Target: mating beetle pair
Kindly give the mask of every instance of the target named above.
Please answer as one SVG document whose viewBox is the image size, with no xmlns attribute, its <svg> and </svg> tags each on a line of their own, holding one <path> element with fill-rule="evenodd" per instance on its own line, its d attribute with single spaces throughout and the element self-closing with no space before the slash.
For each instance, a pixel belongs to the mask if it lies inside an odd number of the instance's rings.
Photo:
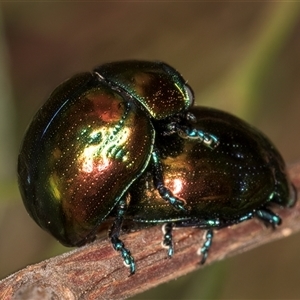
<svg viewBox="0 0 300 300">
<path fill-rule="evenodd" d="M 104 220 L 113 216 L 114 220 L 109 235 L 114 249 L 120 252 L 131 273 L 135 272 L 135 261 L 119 237 L 124 219 L 140 223 L 166 224 L 163 242 L 168 248 L 168 255 L 173 255 L 172 227 L 195 227 L 207 229 L 206 240 L 201 249 L 203 264 L 206 259 L 213 237 L 213 230 L 231 225 L 255 217 L 275 226 L 280 224 L 281 219 L 268 208 L 273 203 L 286 207 L 292 206 L 295 202 L 291 186 L 286 176 L 284 163 L 280 155 L 266 137 L 238 118 L 217 110 L 193 106 L 194 99 L 192 90 L 178 72 L 166 64 L 159 62 L 135 61 L 126 61 L 102 65 L 90 73 L 83 73 L 76 75 L 60 85 L 37 113 L 27 131 L 19 154 L 18 169 L 20 190 L 26 209 L 34 220 L 63 244 L 69 246 L 80 246 L 94 239 L 98 228 Z"/>
</svg>

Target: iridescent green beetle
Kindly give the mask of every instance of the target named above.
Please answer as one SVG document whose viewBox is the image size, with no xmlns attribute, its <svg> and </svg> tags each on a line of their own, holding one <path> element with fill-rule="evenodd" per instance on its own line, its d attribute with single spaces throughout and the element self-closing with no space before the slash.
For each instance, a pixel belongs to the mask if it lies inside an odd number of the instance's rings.
<svg viewBox="0 0 300 300">
<path fill-rule="evenodd" d="M 189 118 L 187 111 L 194 101 L 191 90 L 179 73 L 168 65 L 160 62 L 126 61 L 101 66 L 91 73 L 83 73 L 76 75 L 60 85 L 36 114 L 27 131 L 20 151 L 18 164 L 19 186 L 26 209 L 36 222 L 65 245 L 70 246 L 82 245 L 94 238 L 98 225 L 104 220 L 137 178 L 140 176 L 150 161 L 159 166 L 159 156 L 156 152 L 155 132 L 154 123 L 161 118 L 171 124 L 174 116 L 181 119 Z M 176 208 L 184 210 L 184 203 L 172 195 L 160 182 L 161 196 Z M 116 236 L 111 243 L 126 256 L 127 251 Z M 160 170 L 156 176 L 161 177 Z M 131 266 L 131 273 L 135 268 Z"/>
<path fill-rule="evenodd" d="M 205 262 L 212 243 L 213 230 L 222 228 L 245 221 L 254 217 L 275 228 L 281 223 L 281 218 L 270 209 L 275 206 L 284 207 L 292 207 L 295 203 L 296 196 L 295 191 L 288 179 L 283 159 L 272 143 L 261 133 L 242 120 L 230 114 L 215 109 L 203 107 L 194 107 L 189 110 L 196 118 L 197 122 L 192 124 L 194 129 L 208 132 L 218 138 L 219 143 L 216 148 L 211 148 L 189 139 L 184 139 L 175 134 L 165 137 L 163 131 L 157 131 L 157 143 L 160 151 L 164 182 L 177 198 L 186 200 L 186 205 L 189 209 L 188 213 L 180 210 L 174 210 L 172 206 L 162 200 L 153 183 L 151 166 L 148 166 L 141 176 L 133 183 L 129 191 L 131 201 L 124 219 L 143 225 L 156 224 L 164 224 L 164 236 L 163 243 L 168 249 L 169 256 L 173 256 L 172 227 L 193 227 L 207 230 L 206 238 L 200 250 L 202 257 L 201 263 Z"/>
<path fill-rule="evenodd" d="M 119 237 L 124 218 L 143 223 L 167 223 L 164 244 L 169 247 L 169 256 L 173 253 L 171 230 L 173 226 L 192 226 L 208 229 L 207 239 L 202 249 L 204 263 L 211 243 L 213 228 L 219 228 L 248 219 L 256 215 L 267 222 L 278 225 L 281 219 L 267 209 L 268 203 L 277 202 L 283 206 L 291 206 L 290 194 L 291 187 L 285 175 L 283 160 L 268 140 L 247 125 L 220 113 L 213 116 L 203 108 L 193 110 L 193 92 L 176 70 L 164 63 L 141 61 L 126 61 L 102 65 L 90 73 L 83 73 L 76 75 L 60 85 L 36 114 L 26 133 L 19 156 L 18 169 L 20 191 L 27 211 L 38 224 L 67 246 L 79 246 L 93 240 L 100 225 L 108 218 L 114 217 L 109 235 L 114 249 L 120 252 L 131 273 L 135 273 L 135 261 Z M 255 182 L 255 176 L 245 172 L 239 172 L 239 167 L 245 168 L 248 162 L 243 158 L 249 155 L 249 167 L 257 166 L 257 162 L 262 162 L 265 173 L 256 172 L 261 181 Z M 182 195 L 170 182 L 170 178 L 185 182 Z M 219 202 L 208 201 L 204 195 L 208 190 L 210 197 L 219 197 Z M 232 175 L 216 176 L 216 172 L 232 171 Z M 233 155 L 238 156 L 236 168 L 232 166 Z M 233 180 L 240 180 L 241 184 L 236 189 Z M 234 149 L 235 142 L 241 147 L 239 152 Z M 224 199 L 234 194 L 236 200 Z M 253 147 L 247 149 L 242 147 L 252 143 Z M 234 133 L 238 133 L 238 141 L 234 139 Z M 246 192 L 251 189 L 258 195 Z M 230 121 L 239 124 L 238 129 Z M 241 200 L 240 205 L 236 203 L 237 198 Z M 206 162 L 200 163 L 205 156 Z"/>
</svg>

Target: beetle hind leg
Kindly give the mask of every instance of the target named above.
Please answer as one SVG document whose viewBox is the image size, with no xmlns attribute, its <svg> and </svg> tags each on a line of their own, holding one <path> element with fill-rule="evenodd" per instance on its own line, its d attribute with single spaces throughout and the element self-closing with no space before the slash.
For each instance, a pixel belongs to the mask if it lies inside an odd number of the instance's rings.
<svg viewBox="0 0 300 300">
<path fill-rule="evenodd" d="M 119 239 L 120 233 L 122 226 L 124 215 L 126 212 L 128 205 L 128 201 L 124 199 L 121 199 L 118 203 L 116 209 L 117 216 L 115 218 L 110 230 L 109 235 L 112 245 L 114 249 L 115 250 L 120 252 L 124 262 L 126 266 L 130 268 L 130 275 L 134 275 L 136 267 L 135 264 L 134 259 L 131 255 L 130 251 L 126 248 L 125 247 L 124 243 Z"/>
<path fill-rule="evenodd" d="M 260 209 L 255 212 L 255 216 L 262 221 L 263 221 L 266 226 L 268 226 L 270 225 L 274 228 L 279 225 L 281 224 L 281 219 L 277 214 L 273 213 L 270 209 L 266 208 L 261 208 L 263 209 Z"/>
<path fill-rule="evenodd" d="M 206 230 L 203 237 L 204 241 L 201 247 L 198 249 L 197 254 L 202 256 L 200 263 L 202 266 L 206 261 L 209 253 L 210 247 L 211 249 L 214 234 L 213 229 L 214 228 L 221 228 L 227 225 L 221 220 L 219 219 L 199 220 L 189 219 L 188 220 L 178 221 L 173 223 L 173 226 L 176 227 L 181 228 L 190 227 L 202 229 L 206 229 Z"/>
</svg>

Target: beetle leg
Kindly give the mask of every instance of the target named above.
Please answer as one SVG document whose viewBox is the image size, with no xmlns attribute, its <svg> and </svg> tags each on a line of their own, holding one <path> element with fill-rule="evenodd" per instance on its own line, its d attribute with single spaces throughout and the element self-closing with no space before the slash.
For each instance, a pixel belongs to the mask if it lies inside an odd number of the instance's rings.
<svg viewBox="0 0 300 300">
<path fill-rule="evenodd" d="M 124 216 L 127 210 L 129 200 L 128 196 L 125 200 L 124 197 L 118 202 L 116 209 L 116 213 L 117 215 L 111 227 L 109 234 L 113 248 L 117 251 L 120 251 L 122 257 L 126 266 L 130 267 L 130 275 L 134 274 L 136 269 L 134 259 L 131 255 L 130 251 L 126 248 L 124 244 L 119 238 Z"/>
<path fill-rule="evenodd" d="M 200 264 L 204 264 L 208 256 L 208 252 L 211 247 L 212 243 L 213 235 L 213 231 L 212 229 L 208 229 L 206 232 L 205 236 L 205 240 L 202 246 L 199 250 L 199 254 L 202 254 L 202 258 L 200 262 Z"/>
<path fill-rule="evenodd" d="M 245 215 L 244 215 L 238 219 L 238 222 L 243 222 L 247 220 L 252 219 L 254 216 L 253 212 L 251 212 L 249 213 Z"/>
<path fill-rule="evenodd" d="M 264 222 L 267 226 L 270 225 L 274 228 L 277 226 L 275 225 L 280 225 L 281 223 L 281 218 L 270 210 L 266 208 L 262 208 L 264 209 L 260 209 L 255 212 L 255 216 L 257 217 Z"/>
<path fill-rule="evenodd" d="M 178 127 L 177 130 L 179 136 L 185 139 L 189 139 L 194 140 L 201 143 L 205 146 L 211 149 L 212 149 L 216 148 L 219 144 L 220 143 L 218 138 L 214 135 L 201 130 L 198 130 L 194 128 L 184 127 Z"/>
<path fill-rule="evenodd" d="M 170 122 L 167 127 L 168 128 L 164 133 L 164 135 L 170 135 L 176 133 L 182 138 L 185 139 L 195 140 L 196 141 L 211 149 L 212 149 L 216 148 L 219 144 L 220 143 L 218 138 L 214 135 L 204 131 L 189 127 L 185 125 L 181 125 L 176 122 Z"/>
<path fill-rule="evenodd" d="M 172 192 L 164 185 L 163 174 L 163 170 L 159 155 L 157 150 L 155 148 L 152 153 L 153 173 L 153 177 L 154 185 L 162 198 L 171 204 L 175 209 L 185 211 L 188 209 L 185 206 L 185 201 L 178 198 L 174 196 Z"/>
<path fill-rule="evenodd" d="M 294 185 L 292 184 L 286 186 L 282 183 L 286 180 L 283 176 L 282 172 L 281 174 L 277 175 L 282 177 L 278 180 L 277 178 L 277 183 L 275 188 L 276 190 L 277 191 L 272 194 L 271 202 L 281 206 L 288 207 L 293 207 L 295 204 L 297 200 L 297 191 Z M 288 201 L 287 202 L 287 198 L 281 196 L 286 194 L 287 193 L 289 193 L 289 195 Z M 289 192 L 286 191 L 288 190 L 285 190 L 285 186 L 289 189 Z"/>
<path fill-rule="evenodd" d="M 173 256 L 174 252 L 174 249 L 172 235 L 173 224 L 171 223 L 166 223 L 162 226 L 162 230 L 164 235 L 164 239 L 162 243 L 164 248 L 165 246 L 168 250 L 168 255 L 169 257 Z"/>
<path fill-rule="evenodd" d="M 171 118 L 170 122 L 167 123 L 163 131 L 162 135 L 167 135 L 165 136 L 171 135 L 177 133 L 181 138 L 194 140 L 198 142 L 211 149 L 216 148 L 220 142 L 218 138 L 214 135 L 204 131 L 193 128 L 193 123 L 197 123 L 197 120 L 193 113 L 188 112 L 185 114 L 179 114 Z M 192 124 L 187 125 L 186 121 L 187 122 Z"/>
<path fill-rule="evenodd" d="M 181 228 L 186 227 L 198 227 L 199 229 L 208 228 L 208 226 L 215 226 L 215 228 L 221 228 L 223 224 L 219 219 L 211 220 L 200 222 L 196 220 L 197 221 L 190 219 L 192 220 L 187 220 L 174 222 L 173 226 Z M 200 264 L 204 264 L 205 263 L 208 256 L 208 253 L 211 247 L 213 238 L 213 229 L 211 228 L 207 230 L 206 231 L 204 235 L 204 242 L 201 248 L 198 249 L 197 253 L 202 256 L 202 260 L 201 258 Z"/>
</svg>

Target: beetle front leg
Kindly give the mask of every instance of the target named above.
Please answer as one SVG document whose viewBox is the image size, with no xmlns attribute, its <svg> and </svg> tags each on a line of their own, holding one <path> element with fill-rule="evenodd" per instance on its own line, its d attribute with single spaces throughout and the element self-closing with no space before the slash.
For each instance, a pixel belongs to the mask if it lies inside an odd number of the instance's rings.
<svg viewBox="0 0 300 300">
<path fill-rule="evenodd" d="M 179 136 L 185 139 L 189 139 L 194 140 L 201 143 L 205 146 L 211 149 L 212 149 L 216 148 L 219 144 L 220 143 L 218 138 L 214 135 L 204 131 L 195 129 L 196 128 L 182 127 L 178 127 L 177 133 L 178 131 Z"/>
<path fill-rule="evenodd" d="M 112 245 L 114 249 L 115 250 L 120 252 L 126 266 L 130 268 L 130 275 L 134 275 L 136 268 L 135 264 L 134 259 L 131 255 L 130 251 L 126 248 L 124 244 L 119 238 L 125 213 L 126 213 L 128 207 L 129 201 L 129 196 L 127 196 L 126 199 L 122 198 L 118 203 L 116 209 L 116 214 L 117 214 L 109 232 L 109 236 L 111 240 Z"/>
<path fill-rule="evenodd" d="M 174 196 L 172 192 L 164 185 L 162 165 L 160 159 L 157 148 L 156 150 L 155 148 L 152 153 L 153 173 L 153 177 L 154 185 L 162 198 L 171 204 L 175 209 L 185 211 L 188 209 L 185 206 L 185 201 L 178 198 Z"/>
<path fill-rule="evenodd" d="M 168 135 L 176 133 L 182 138 L 185 139 L 195 140 L 197 142 L 201 143 L 208 148 L 213 149 L 218 146 L 220 142 L 218 138 L 214 135 L 208 132 L 193 128 L 193 123 L 197 123 L 196 117 L 192 113 L 188 112 L 184 114 L 179 115 L 168 123 L 166 127 L 165 135 Z"/>
</svg>

